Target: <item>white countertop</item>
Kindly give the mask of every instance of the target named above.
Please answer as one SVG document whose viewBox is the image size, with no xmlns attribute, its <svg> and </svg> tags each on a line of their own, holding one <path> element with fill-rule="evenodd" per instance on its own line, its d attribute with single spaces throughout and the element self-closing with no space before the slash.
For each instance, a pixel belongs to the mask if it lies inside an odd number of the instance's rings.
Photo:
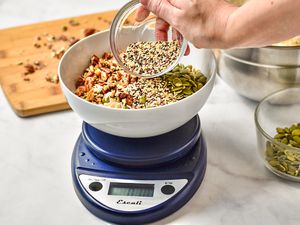
<svg viewBox="0 0 300 225">
<path fill-rule="evenodd" d="M 208 145 L 208 165 L 206 174 L 203 184 L 190 202 L 173 215 L 156 224 L 176 224 L 222 225 L 277 225 L 282 224 L 289 225 L 300 224 L 300 184 L 285 181 L 275 176 L 265 169 L 257 154 L 256 145 L 256 138 L 253 114 L 256 104 L 239 96 L 222 81 L 218 79 L 212 94 L 200 114 L 202 122 L 202 126 Z M 74 144 L 81 130 L 81 119 L 71 111 L 60 112 L 24 119 L 17 117 L 11 109 L 0 88 L 0 129 L 1 153 L 0 166 L 1 170 L 0 201 L 0 224 L 20 225 L 44 225 L 105 224 L 86 210 L 76 196 L 72 186 L 70 159 Z M 41 0 L 0 0 L 0 28 L 65 17 L 107 10 L 120 7 L 125 1 L 119 0 L 108 1 L 102 0 Z"/>
</svg>

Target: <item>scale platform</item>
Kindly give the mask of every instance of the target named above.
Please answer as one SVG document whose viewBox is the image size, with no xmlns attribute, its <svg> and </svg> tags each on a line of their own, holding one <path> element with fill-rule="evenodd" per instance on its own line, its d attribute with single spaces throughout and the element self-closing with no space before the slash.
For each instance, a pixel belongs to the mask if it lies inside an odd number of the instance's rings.
<svg viewBox="0 0 300 225">
<path fill-rule="evenodd" d="M 148 138 L 127 138 L 110 135 L 99 130 L 84 122 L 82 132 L 75 146 L 72 157 L 72 172 L 74 187 L 77 195 L 85 207 L 96 216 L 106 221 L 118 224 L 146 224 L 163 218 L 175 212 L 189 201 L 198 189 L 204 177 L 207 163 L 207 155 L 206 145 L 202 135 L 199 116 L 195 117 L 181 127 L 162 135 Z"/>
</svg>

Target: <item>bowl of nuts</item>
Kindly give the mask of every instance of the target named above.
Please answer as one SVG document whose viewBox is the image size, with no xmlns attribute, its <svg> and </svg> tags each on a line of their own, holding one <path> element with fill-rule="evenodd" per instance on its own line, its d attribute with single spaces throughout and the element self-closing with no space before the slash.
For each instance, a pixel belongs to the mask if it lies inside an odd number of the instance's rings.
<svg viewBox="0 0 300 225">
<path fill-rule="evenodd" d="M 205 103 L 209 96 L 213 88 L 216 74 L 216 62 L 213 54 L 211 50 L 191 48 L 190 54 L 182 58 L 175 68 L 162 76 L 154 78 L 137 77 L 123 70 L 110 52 L 109 37 L 109 31 L 107 30 L 95 34 L 83 39 L 71 47 L 65 54 L 61 60 L 58 71 L 61 87 L 66 98 L 72 109 L 86 122 L 98 129 L 114 135 L 134 138 L 156 136 L 170 131 L 179 127 L 196 115 Z M 128 34 L 130 39 L 130 31 Z"/>
<path fill-rule="evenodd" d="M 257 131 L 258 148 L 260 156 L 268 169 L 277 175 L 284 178 L 295 181 L 300 181 L 300 104 L 300 88 L 295 87 L 281 90 L 270 95 L 263 99 L 256 108 L 255 115 L 255 120 Z"/>
</svg>

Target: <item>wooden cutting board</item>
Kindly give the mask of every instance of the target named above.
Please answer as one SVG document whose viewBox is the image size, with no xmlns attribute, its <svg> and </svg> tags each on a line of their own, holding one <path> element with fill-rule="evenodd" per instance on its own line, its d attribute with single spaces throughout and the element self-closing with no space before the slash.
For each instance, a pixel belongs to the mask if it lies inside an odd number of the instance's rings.
<svg viewBox="0 0 300 225">
<path fill-rule="evenodd" d="M 59 56 L 55 56 L 60 50 L 68 48 L 71 42 L 75 39 L 85 37 L 84 32 L 88 32 L 87 28 L 93 28 L 99 31 L 109 28 L 111 22 L 116 12 L 115 10 L 107 12 L 64 19 L 46 22 L 30 25 L 0 30 L 0 83 L 6 97 L 16 114 L 22 117 L 26 117 L 60 110 L 69 109 L 69 106 L 61 91 L 59 84 L 55 82 L 59 60 Z M 29 64 L 35 68 L 35 72 L 30 74 L 25 75 L 27 70 L 24 66 Z"/>
</svg>

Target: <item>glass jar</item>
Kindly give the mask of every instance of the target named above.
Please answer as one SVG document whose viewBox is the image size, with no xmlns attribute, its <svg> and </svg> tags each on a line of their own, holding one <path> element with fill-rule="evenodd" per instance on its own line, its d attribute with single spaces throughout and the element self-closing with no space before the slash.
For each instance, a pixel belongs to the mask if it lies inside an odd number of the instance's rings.
<svg viewBox="0 0 300 225">
<path fill-rule="evenodd" d="M 129 2 L 121 8 L 113 20 L 110 30 L 110 44 L 111 50 L 115 58 L 125 71 L 136 76 L 140 76 L 150 78 L 160 76 L 172 70 L 178 63 L 180 59 L 185 53 L 187 46 L 187 42 L 182 35 L 170 26 L 167 31 L 164 40 L 158 40 L 155 30 L 157 16 L 151 13 L 142 21 L 137 21 L 136 18 L 139 8 L 143 5 L 139 4 L 139 0 L 134 0 Z M 150 45 L 137 45 L 142 47 L 143 51 L 128 50 L 133 44 L 136 48 L 137 43 L 146 43 Z M 168 48 L 176 53 L 169 58 L 165 56 Z M 156 52 L 161 52 L 161 55 Z M 159 45 L 156 44 L 160 41 Z"/>
</svg>

